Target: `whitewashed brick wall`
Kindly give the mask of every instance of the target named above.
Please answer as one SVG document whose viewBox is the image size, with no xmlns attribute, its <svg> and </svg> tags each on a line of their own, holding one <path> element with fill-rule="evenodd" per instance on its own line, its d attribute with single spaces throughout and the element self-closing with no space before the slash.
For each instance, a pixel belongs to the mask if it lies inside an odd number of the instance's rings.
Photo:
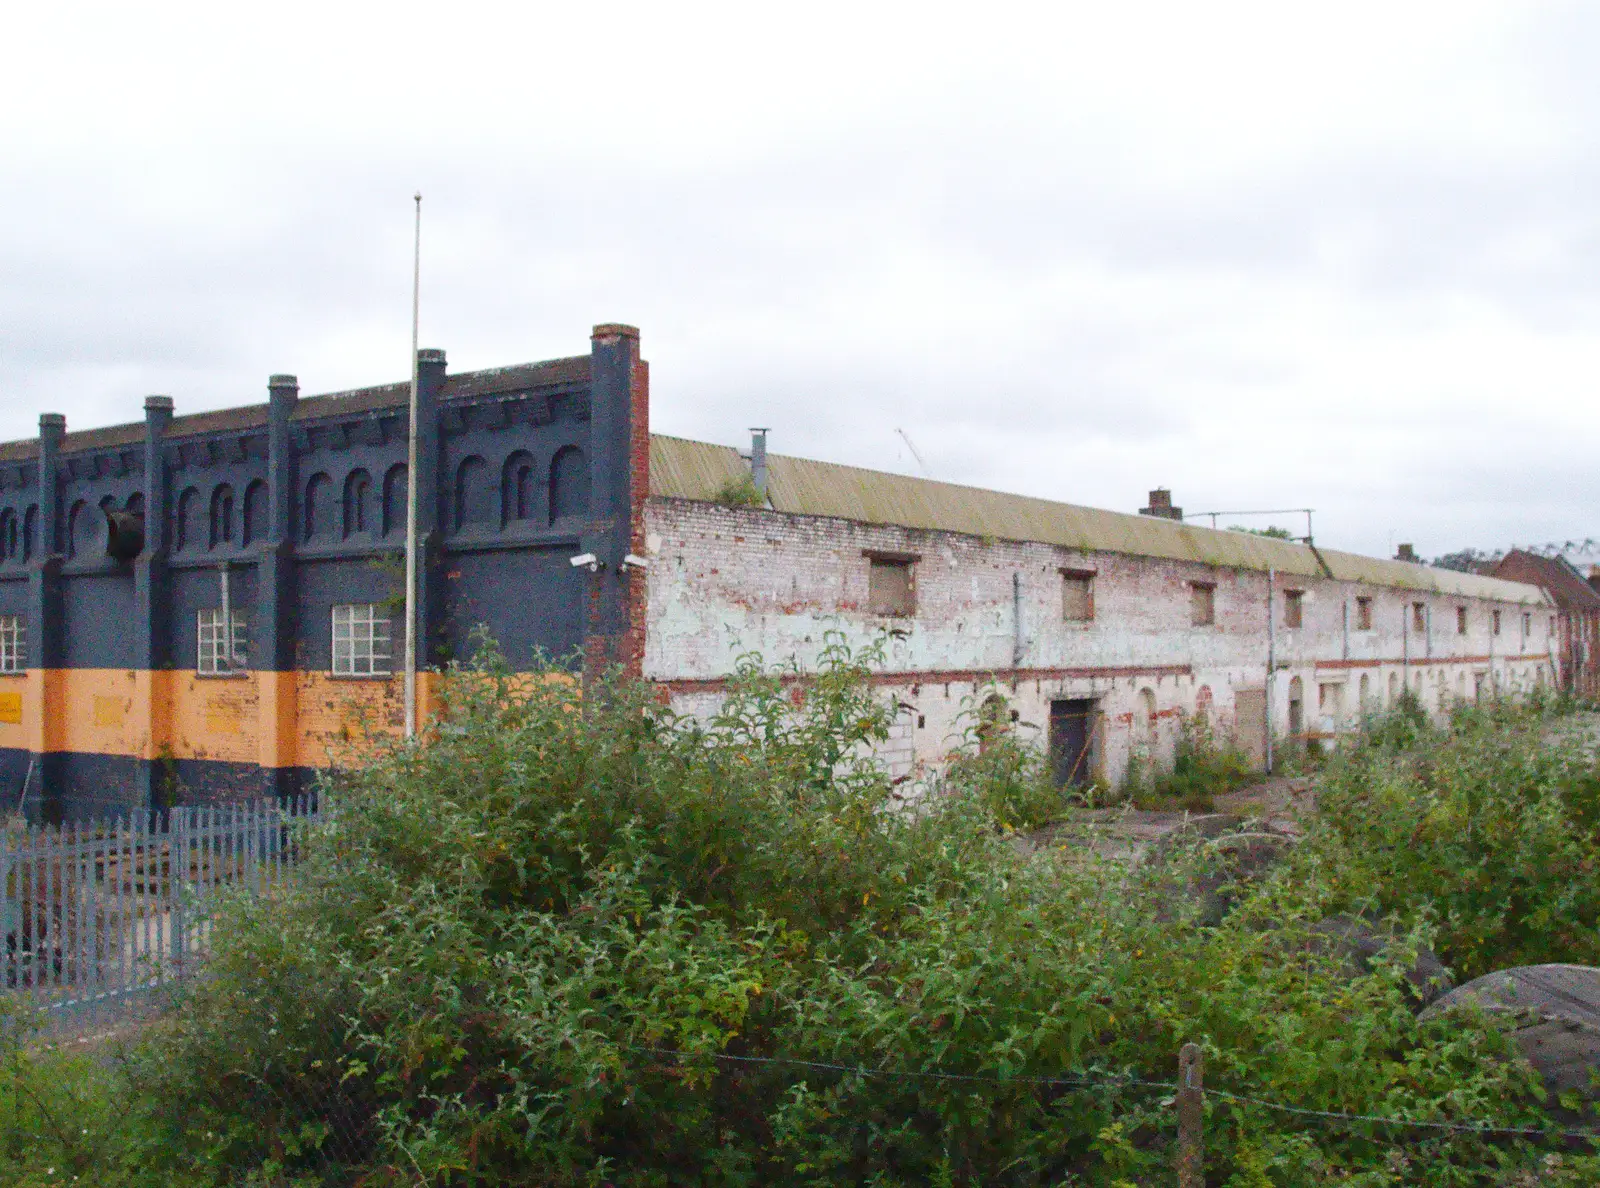
<svg viewBox="0 0 1600 1188">
<path fill-rule="evenodd" d="M 1175 561 L 675 500 L 651 500 L 645 514 L 651 560 L 644 673 L 668 686 L 681 709 L 703 712 L 742 653 L 758 652 L 769 662 L 816 666 L 828 632 L 838 631 L 857 649 L 893 629 L 882 667 L 885 692 L 908 705 L 884 754 L 897 775 L 913 776 L 938 765 L 961 734 L 966 713 L 997 691 L 1017 715 L 1017 730 L 1044 743 L 1054 698 L 1093 699 L 1098 713 L 1097 773 L 1112 783 L 1121 779 L 1132 751 L 1152 744 L 1158 761 L 1169 761 L 1182 722 L 1203 702 L 1219 731 L 1233 730 L 1235 690 L 1262 688 L 1267 676 L 1267 573 Z M 1433 711 L 1483 684 L 1512 690 L 1551 680 L 1549 610 L 1311 578 L 1278 578 L 1274 729 L 1287 734 L 1291 685 L 1298 677 L 1306 730 L 1335 732 L 1359 719 L 1363 676 L 1369 705 L 1386 704 L 1407 678 Z M 916 615 L 908 619 L 881 618 L 868 612 L 869 562 L 864 550 L 915 554 Z M 1094 620 L 1066 623 L 1062 611 L 1062 568 L 1094 570 Z M 1191 582 L 1215 582 L 1216 622 L 1210 626 L 1191 626 Z M 1283 589 L 1304 590 L 1302 628 L 1283 629 Z M 1428 606 L 1432 630 L 1418 637 L 1405 626 L 1413 601 Z M 1022 658 L 1013 664 L 1019 622 L 1013 604 L 1013 574 L 1020 580 Z M 1373 627 L 1359 631 L 1356 597 L 1373 599 Z M 1468 634 L 1456 632 L 1456 606 L 1468 607 Z M 1491 610 L 1502 610 L 1502 634 L 1491 635 Z M 1156 704 L 1153 723 L 1142 712 L 1146 689 Z M 1530 636 L 1521 635 L 1523 613 L 1531 613 Z"/>
</svg>

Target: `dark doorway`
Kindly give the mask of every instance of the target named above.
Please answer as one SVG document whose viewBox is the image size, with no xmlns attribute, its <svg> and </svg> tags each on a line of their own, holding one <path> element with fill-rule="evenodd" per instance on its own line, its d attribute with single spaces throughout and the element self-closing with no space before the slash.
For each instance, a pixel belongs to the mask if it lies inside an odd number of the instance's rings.
<svg viewBox="0 0 1600 1188">
<path fill-rule="evenodd" d="M 1094 705 L 1091 699 L 1053 700 L 1050 707 L 1049 746 L 1052 773 L 1056 784 L 1062 787 L 1081 786 L 1090 782 L 1092 775 L 1090 758 Z"/>
</svg>

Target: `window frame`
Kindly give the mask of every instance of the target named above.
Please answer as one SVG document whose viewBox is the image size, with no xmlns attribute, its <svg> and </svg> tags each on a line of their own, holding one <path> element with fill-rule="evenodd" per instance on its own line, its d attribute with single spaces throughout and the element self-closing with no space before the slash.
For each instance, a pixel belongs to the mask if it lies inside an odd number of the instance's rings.
<svg viewBox="0 0 1600 1188">
<path fill-rule="evenodd" d="M 330 609 L 330 676 L 361 679 L 386 679 L 393 676 L 393 618 L 382 603 L 334 603 Z M 341 638 L 341 625 L 345 631 Z"/>
<path fill-rule="evenodd" d="M 1357 596 L 1356 600 L 1357 614 L 1357 630 L 1367 631 L 1373 629 L 1373 598 L 1369 596 Z"/>
<path fill-rule="evenodd" d="M 1190 591 L 1190 627 L 1207 627 L 1216 625 L 1216 582 L 1195 580 L 1189 583 Z"/>
<path fill-rule="evenodd" d="M 0 615 L 0 675 L 21 675 L 27 671 L 27 628 L 25 616 L 18 614 Z"/>
<path fill-rule="evenodd" d="M 219 663 L 221 652 L 222 607 L 204 607 L 196 610 L 196 675 L 208 677 L 232 677 L 244 675 L 249 668 L 248 614 L 230 608 L 230 648 L 225 666 Z M 234 663 L 242 658 L 243 664 Z"/>
</svg>

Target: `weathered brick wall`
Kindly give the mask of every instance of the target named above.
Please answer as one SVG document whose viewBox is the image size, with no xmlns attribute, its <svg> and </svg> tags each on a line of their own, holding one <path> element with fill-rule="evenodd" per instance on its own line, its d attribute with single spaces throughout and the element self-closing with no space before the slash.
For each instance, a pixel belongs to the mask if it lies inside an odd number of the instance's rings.
<svg viewBox="0 0 1600 1188">
<path fill-rule="evenodd" d="M 756 651 L 768 661 L 814 666 L 831 631 L 859 649 L 890 630 L 878 682 L 905 707 L 885 757 L 898 774 L 913 776 L 935 767 L 972 723 L 977 705 L 998 692 L 1024 735 L 1046 741 L 1052 700 L 1093 700 L 1097 775 L 1116 783 L 1136 751 L 1169 761 L 1183 721 L 1202 706 L 1219 732 L 1235 730 L 1235 692 L 1265 687 L 1268 655 L 1268 574 L 1200 564 L 658 498 L 646 508 L 647 548 L 651 555 L 644 675 L 663 683 L 682 710 L 706 712 L 741 654 Z M 1432 710 L 1474 692 L 1478 681 L 1508 689 L 1531 687 L 1548 663 L 1548 614 L 1534 608 L 1529 638 L 1521 638 L 1523 607 L 1299 576 L 1278 576 L 1275 607 L 1277 675 L 1273 685 L 1275 731 L 1288 733 L 1291 691 L 1298 679 L 1302 729 L 1317 734 L 1349 729 L 1365 704 L 1385 705 L 1408 679 Z M 915 615 L 888 619 L 868 612 L 868 551 L 915 555 Z M 1093 571 L 1094 618 L 1084 624 L 1063 619 L 1062 569 Z M 1196 582 L 1215 584 L 1215 623 L 1192 626 L 1191 587 Z M 1302 627 L 1284 627 L 1284 594 L 1302 590 Z M 1432 629 L 1417 635 L 1408 626 L 1412 602 L 1424 602 Z M 1371 598 L 1372 628 L 1360 629 L 1357 598 Z M 1468 607 L 1467 634 L 1456 633 L 1456 606 Z M 1502 611 L 1501 635 L 1493 636 L 1491 610 Z"/>
</svg>

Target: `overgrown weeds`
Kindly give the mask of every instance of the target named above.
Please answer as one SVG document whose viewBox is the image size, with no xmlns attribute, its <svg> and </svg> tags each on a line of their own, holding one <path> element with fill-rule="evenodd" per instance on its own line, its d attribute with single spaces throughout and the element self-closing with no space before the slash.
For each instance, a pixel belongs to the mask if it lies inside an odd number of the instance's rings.
<svg viewBox="0 0 1600 1188">
<path fill-rule="evenodd" d="M 1196 716 L 1184 720 L 1170 769 L 1160 767 L 1148 752 L 1135 752 L 1130 760 L 1123 788 L 1126 798 L 1141 810 L 1169 811 L 1180 809 L 1201 812 L 1214 811 L 1216 797 L 1243 787 L 1260 778 L 1245 755 L 1229 740 L 1219 742 L 1207 716 Z"/>
<path fill-rule="evenodd" d="M 1019 752 L 968 749 L 940 797 L 911 813 L 872 754 L 894 713 L 868 680 L 874 660 L 831 641 L 823 669 L 802 679 L 747 658 L 722 710 L 705 721 L 674 717 L 641 688 L 614 681 L 585 698 L 571 681 L 517 679 L 486 658 L 455 677 L 448 727 L 423 745 L 397 744 L 342 780 L 300 877 L 282 897 L 235 902 L 215 929 L 209 972 L 120 1074 L 124 1121 L 98 1183 L 452 1185 L 1008 1185 L 1161 1183 L 1171 1174 L 1173 1123 L 1167 1092 L 1182 1041 L 1205 1045 L 1208 1086 L 1300 1107 L 1431 1120 L 1538 1121 L 1531 1079 L 1483 1020 L 1418 1024 L 1404 973 L 1411 950 L 1434 939 L 1434 916 L 1407 900 L 1391 906 L 1392 950 L 1365 972 L 1353 971 L 1315 926 L 1349 898 L 1322 848 L 1295 872 L 1238 888 L 1233 911 L 1212 925 L 1182 890 L 1214 867 L 1207 845 L 1181 846 L 1166 865 L 1128 866 L 1055 851 L 1022 862 L 1002 841 L 1003 826 L 1029 819 L 1038 773 Z M 1305 1126 L 1242 1100 L 1213 1114 L 1207 1150 L 1213 1184 L 1487 1184 L 1544 1153 L 1467 1134 L 1403 1134 L 1406 1167 L 1396 1170 L 1393 1134 L 1364 1125 Z"/>
<path fill-rule="evenodd" d="M 1413 700 L 1374 720 L 1357 742 L 1331 758 L 1320 781 L 1318 822 L 1304 853 L 1343 901 L 1353 906 L 1435 919 L 1440 953 L 1463 979 L 1510 966 L 1551 961 L 1600 965 L 1600 777 L 1585 738 L 1561 727 L 1570 707 L 1554 699 L 1536 697 L 1523 704 L 1504 702 L 1457 706 L 1445 725 L 1432 725 Z"/>
</svg>

